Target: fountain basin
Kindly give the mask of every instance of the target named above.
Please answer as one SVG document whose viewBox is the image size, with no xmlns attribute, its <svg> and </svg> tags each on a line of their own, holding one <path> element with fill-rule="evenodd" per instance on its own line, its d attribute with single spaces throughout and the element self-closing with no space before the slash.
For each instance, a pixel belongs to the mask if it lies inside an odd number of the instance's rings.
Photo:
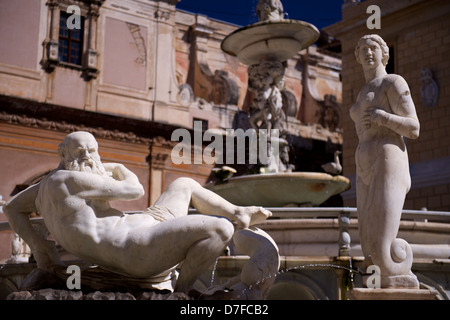
<svg viewBox="0 0 450 320">
<path fill-rule="evenodd" d="M 292 57 L 301 50 L 313 44 L 319 37 L 319 32 L 316 27 L 309 23 L 297 20 L 284 19 L 277 21 L 263 21 L 250 25 L 238 29 L 226 37 L 223 41 L 221 46 L 222 50 L 231 55 L 237 56 L 242 63 L 249 65 L 260 63 L 262 58 L 273 58 L 279 61 L 284 61 Z"/>
<path fill-rule="evenodd" d="M 342 176 L 333 176 L 325 173 L 311 172 L 294 172 L 290 173 L 280 173 L 249 175 L 234 177 L 230 179 L 226 183 L 209 186 L 206 187 L 236 205 L 244 206 L 255 205 L 267 207 L 300 206 L 318 206 L 332 196 L 340 193 L 350 188 L 350 180 Z"/>
</svg>

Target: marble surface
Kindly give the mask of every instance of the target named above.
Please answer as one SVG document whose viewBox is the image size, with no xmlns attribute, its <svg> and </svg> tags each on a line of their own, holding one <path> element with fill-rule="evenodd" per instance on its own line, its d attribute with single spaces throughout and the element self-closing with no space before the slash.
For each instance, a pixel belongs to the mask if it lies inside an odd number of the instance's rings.
<svg viewBox="0 0 450 320">
<path fill-rule="evenodd" d="M 260 60 L 264 57 L 271 57 L 280 61 L 285 61 L 293 56 L 303 49 L 313 44 L 319 37 L 319 32 L 315 26 L 306 22 L 297 20 L 286 19 L 275 21 L 262 21 L 241 28 L 228 35 L 223 41 L 221 47 L 223 51 L 231 55 L 237 56 L 240 61 L 244 64 L 249 65 L 260 63 Z"/>
<path fill-rule="evenodd" d="M 68 134 L 58 148 L 58 153 L 61 159 L 59 166 L 38 183 L 24 190 L 8 200 L 3 209 L 13 230 L 29 245 L 39 268 L 45 270 L 62 263 L 53 241 L 46 239 L 33 228 L 28 215 L 35 211 L 40 213 L 52 237 L 66 250 L 82 260 L 98 265 L 108 271 L 132 278 L 144 278 L 155 284 L 154 288 L 188 293 L 199 276 L 210 267 L 222 253 L 235 234 L 250 241 L 246 250 L 250 258 L 247 270 L 257 271 L 261 264 L 278 269 L 279 260 L 276 245 L 268 235 L 248 228 L 265 220 L 272 215 L 270 211 L 258 206 L 239 207 L 231 203 L 189 178 L 178 178 L 161 195 L 154 205 L 137 214 L 126 214 L 110 206 L 111 200 L 136 200 L 145 194 L 137 176 L 120 163 L 102 163 L 98 151 L 98 144 L 94 136 L 87 132 L 79 131 Z M 252 280 L 242 274 L 242 286 L 251 285 Z M 194 206 L 200 214 L 187 215 L 190 205 Z M 177 269 L 176 281 L 172 280 Z M 273 252 L 264 256 L 261 252 Z"/>
<path fill-rule="evenodd" d="M 350 182 L 345 176 L 333 176 L 325 173 L 307 172 L 283 172 L 285 173 L 262 174 L 233 177 L 226 183 L 213 186 L 208 186 L 208 188 L 231 202 L 241 205 L 246 205 L 250 203 L 267 207 L 281 207 L 289 205 L 302 206 L 318 206 L 332 196 L 350 188 Z"/>
<path fill-rule="evenodd" d="M 362 249 L 366 260 L 365 266 L 376 265 L 381 269 L 381 284 L 382 288 L 397 287 L 418 287 L 417 277 L 410 272 L 413 258 L 410 245 L 404 240 L 397 237 L 398 230 L 405 198 L 411 186 L 408 155 L 404 138 L 415 139 L 419 136 L 420 125 L 408 85 L 401 76 L 387 73 L 385 68 L 389 57 L 389 50 L 383 39 L 377 35 L 367 35 L 360 39 L 355 49 L 355 57 L 362 67 L 366 82 L 360 91 L 355 103 L 350 110 L 350 116 L 354 122 L 359 142 L 355 155 L 356 169 L 356 188 L 359 230 Z"/>
</svg>

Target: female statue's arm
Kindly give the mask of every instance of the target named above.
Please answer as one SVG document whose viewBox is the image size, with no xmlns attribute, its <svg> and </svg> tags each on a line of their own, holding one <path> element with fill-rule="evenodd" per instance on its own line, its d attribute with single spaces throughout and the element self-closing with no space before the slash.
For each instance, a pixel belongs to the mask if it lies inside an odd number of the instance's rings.
<svg viewBox="0 0 450 320">
<path fill-rule="evenodd" d="M 380 126 L 384 126 L 402 136 L 412 139 L 418 138 L 420 129 L 420 124 L 417 117 L 414 104 L 406 81 L 401 77 L 397 75 L 389 75 L 392 77 L 396 77 L 388 80 L 387 97 L 393 113 L 389 113 L 377 107 L 372 107 L 367 110 L 363 121 L 367 123 L 368 122 Z"/>
</svg>

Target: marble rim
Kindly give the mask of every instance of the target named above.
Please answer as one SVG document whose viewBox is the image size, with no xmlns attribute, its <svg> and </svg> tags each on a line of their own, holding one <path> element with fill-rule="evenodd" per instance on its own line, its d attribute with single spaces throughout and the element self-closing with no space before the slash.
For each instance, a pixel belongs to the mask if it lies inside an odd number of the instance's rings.
<svg viewBox="0 0 450 320">
<path fill-rule="evenodd" d="M 239 176 L 230 178 L 226 183 L 220 184 L 211 184 L 204 187 L 220 195 L 227 200 L 237 205 L 258 205 L 268 207 L 280 207 L 294 204 L 297 206 L 318 206 L 332 196 L 348 190 L 351 186 L 350 180 L 343 176 L 334 176 L 326 173 L 314 172 L 294 172 L 290 173 L 278 173 L 260 174 Z"/>
<path fill-rule="evenodd" d="M 319 182 L 322 180 L 330 181 L 331 180 L 339 181 L 350 184 L 350 180 L 347 177 L 338 175 L 334 176 L 326 173 L 318 172 L 292 172 L 288 173 L 269 173 L 263 174 L 245 175 L 233 177 L 228 180 L 229 182 L 234 181 L 239 181 L 262 180 L 283 180 L 292 178 L 293 179 L 301 178 L 305 180 L 310 179 Z"/>
<path fill-rule="evenodd" d="M 238 29 L 228 35 L 221 43 L 221 48 L 224 52 L 237 57 L 241 51 L 248 47 L 260 42 L 264 42 L 271 39 L 284 38 L 295 40 L 299 42 L 300 50 L 312 45 L 319 37 L 320 33 L 318 29 L 313 25 L 304 21 L 287 19 L 276 21 L 261 21 Z"/>
</svg>

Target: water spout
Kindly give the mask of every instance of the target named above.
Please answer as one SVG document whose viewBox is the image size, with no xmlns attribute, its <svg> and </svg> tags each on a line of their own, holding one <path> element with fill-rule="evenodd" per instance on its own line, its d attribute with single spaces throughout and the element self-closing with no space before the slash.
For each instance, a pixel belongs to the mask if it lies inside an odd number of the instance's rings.
<svg viewBox="0 0 450 320">
<path fill-rule="evenodd" d="M 219 258 L 220 257 L 218 257 L 215 262 L 213 268 L 211 275 L 210 288 L 214 285 L 215 275 L 215 273 L 216 271 Z"/>
</svg>

